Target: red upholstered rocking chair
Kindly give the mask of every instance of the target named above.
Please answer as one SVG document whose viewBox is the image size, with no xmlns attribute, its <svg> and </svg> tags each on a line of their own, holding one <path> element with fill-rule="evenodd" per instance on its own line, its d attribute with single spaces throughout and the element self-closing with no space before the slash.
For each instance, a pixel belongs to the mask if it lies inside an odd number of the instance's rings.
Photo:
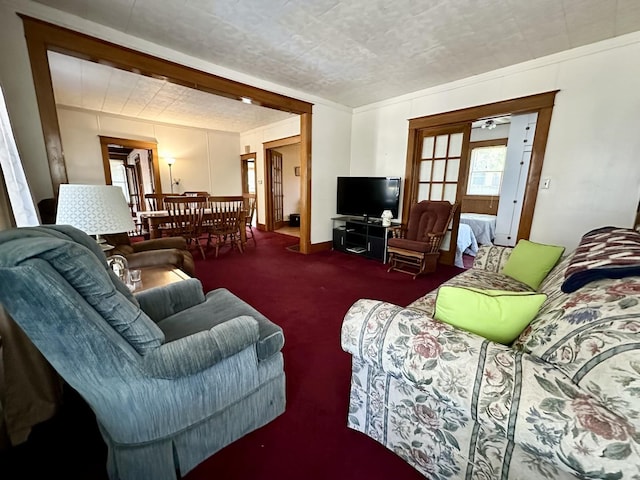
<svg viewBox="0 0 640 480">
<path fill-rule="evenodd" d="M 389 267 L 387 272 L 396 271 L 412 274 L 414 279 L 420 274 L 435 272 L 440 254 L 440 247 L 449 225 L 458 206 L 447 201 L 424 201 L 412 205 L 409 216 L 408 225 L 391 229 L 393 237 L 388 240 Z"/>
</svg>

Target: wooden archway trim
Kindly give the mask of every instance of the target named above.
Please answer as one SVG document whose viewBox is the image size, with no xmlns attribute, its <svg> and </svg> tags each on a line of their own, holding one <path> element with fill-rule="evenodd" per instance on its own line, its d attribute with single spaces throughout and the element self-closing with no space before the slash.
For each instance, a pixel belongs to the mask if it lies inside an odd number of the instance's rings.
<svg viewBox="0 0 640 480">
<path fill-rule="evenodd" d="M 436 114 L 409 120 L 409 127 L 407 156 L 405 170 L 405 190 L 403 198 L 403 222 L 407 222 L 409 207 L 414 194 L 411 188 L 406 187 L 415 184 L 415 177 L 420 174 L 414 170 L 414 161 L 420 147 L 416 139 L 420 129 L 436 127 L 446 127 L 473 122 L 481 118 L 521 113 L 538 113 L 528 177 L 523 202 L 520 224 L 517 239 L 529 239 L 546 147 L 555 97 L 560 90 L 556 90 L 538 94 Z"/>
<path fill-rule="evenodd" d="M 254 104 L 300 115 L 301 157 L 301 207 L 300 253 L 310 253 L 311 177 L 311 126 L 312 104 L 218 76 L 131 49 L 24 15 L 19 14 L 23 22 L 45 143 L 54 194 L 56 197 L 60 184 L 68 181 L 47 54 L 50 50 L 91 61 L 105 64 L 121 69 L 164 80 L 198 90 L 239 100 L 243 97 L 250 98 Z"/>
<path fill-rule="evenodd" d="M 101 147 L 105 180 L 105 184 L 111 184 L 112 182 L 109 158 L 108 145 L 113 144 L 120 145 L 124 147 L 136 149 L 152 150 L 154 180 L 154 184 L 156 187 L 157 191 L 162 192 L 162 191 L 157 143 L 153 142 L 148 142 L 130 139 L 104 136 L 99 136 Z"/>
<path fill-rule="evenodd" d="M 287 137 L 263 143 L 264 149 L 276 148 L 290 145 L 294 145 L 301 142 L 301 135 L 294 135 L 296 136 Z"/>
</svg>

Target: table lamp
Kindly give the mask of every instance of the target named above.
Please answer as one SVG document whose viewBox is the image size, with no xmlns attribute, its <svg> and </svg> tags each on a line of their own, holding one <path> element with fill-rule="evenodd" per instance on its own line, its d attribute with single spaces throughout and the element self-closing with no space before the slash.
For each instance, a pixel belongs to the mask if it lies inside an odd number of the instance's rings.
<svg viewBox="0 0 640 480">
<path fill-rule="evenodd" d="M 89 235 L 94 235 L 105 251 L 108 247 L 99 235 L 129 232 L 135 228 L 129 207 L 124 197 L 123 191 L 119 186 L 107 185 L 95 185 L 61 184 L 59 191 L 56 224 L 64 224 L 73 226 L 83 231 Z"/>
</svg>

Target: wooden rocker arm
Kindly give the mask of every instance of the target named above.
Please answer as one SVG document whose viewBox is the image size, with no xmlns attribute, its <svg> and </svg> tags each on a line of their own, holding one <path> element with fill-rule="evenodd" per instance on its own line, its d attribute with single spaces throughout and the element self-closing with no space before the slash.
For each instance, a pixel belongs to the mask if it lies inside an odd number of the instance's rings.
<svg viewBox="0 0 640 480">
<path fill-rule="evenodd" d="M 407 228 L 403 226 L 395 226 L 393 227 L 389 227 L 389 231 L 391 232 L 393 238 L 406 238 Z"/>
<path fill-rule="evenodd" d="M 434 252 L 438 251 L 443 240 L 444 236 L 446 232 L 440 233 L 427 233 L 424 239 L 424 242 L 430 244 L 430 252 Z"/>
</svg>

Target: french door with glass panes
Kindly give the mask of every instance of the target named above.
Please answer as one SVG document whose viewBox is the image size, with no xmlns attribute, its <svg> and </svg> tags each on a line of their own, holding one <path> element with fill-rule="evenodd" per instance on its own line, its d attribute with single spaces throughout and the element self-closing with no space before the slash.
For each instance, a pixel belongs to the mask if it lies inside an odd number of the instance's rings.
<svg viewBox="0 0 640 480">
<path fill-rule="evenodd" d="M 423 200 L 446 200 L 453 204 L 460 203 L 465 190 L 468 167 L 468 153 L 471 123 L 440 127 L 433 127 L 415 130 L 413 157 L 409 174 L 407 179 L 410 184 L 405 195 L 403 209 L 403 222 L 407 223 L 410 206 Z M 455 258 L 457 234 L 460 212 L 458 208 L 442 244 L 441 263 L 453 264 Z"/>
</svg>

